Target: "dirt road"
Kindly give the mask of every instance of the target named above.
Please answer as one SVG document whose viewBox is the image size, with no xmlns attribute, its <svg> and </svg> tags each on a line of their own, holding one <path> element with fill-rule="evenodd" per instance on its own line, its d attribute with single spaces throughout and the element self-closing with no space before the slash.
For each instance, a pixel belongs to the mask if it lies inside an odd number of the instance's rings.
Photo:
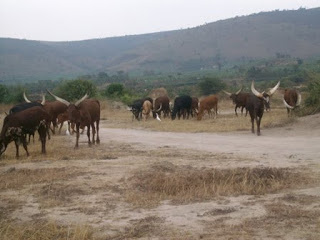
<svg viewBox="0 0 320 240">
<path fill-rule="evenodd" d="M 150 148 L 159 148 L 168 147 L 182 149 L 186 149 L 198 151 L 204 151 L 214 153 L 222 153 L 237 154 L 246 157 L 260 158 L 264 159 L 260 164 L 269 164 L 274 167 L 282 167 L 287 165 L 289 160 L 293 165 L 296 160 L 305 160 L 304 164 L 316 163 L 320 157 L 320 116 L 316 115 L 299 119 L 294 123 L 289 126 L 262 130 L 262 136 L 258 137 L 248 131 L 227 133 L 184 133 L 158 132 L 142 130 L 128 129 L 120 129 L 110 128 L 101 130 L 104 139 L 122 142 L 136 145 L 139 149 Z"/>
</svg>

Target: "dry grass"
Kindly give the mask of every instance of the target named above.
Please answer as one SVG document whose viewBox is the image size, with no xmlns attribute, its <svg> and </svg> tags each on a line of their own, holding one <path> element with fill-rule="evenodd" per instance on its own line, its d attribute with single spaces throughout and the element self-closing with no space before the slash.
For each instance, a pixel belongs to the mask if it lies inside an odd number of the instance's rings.
<svg viewBox="0 0 320 240">
<path fill-rule="evenodd" d="M 137 206 L 153 206 L 163 200 L 168 199 L 172 200 L 176 203 L 181 203 L 197 201 L 203 201 L 211 199 L 218 196 L 257 195 L 272 193 L 285 189 L 295 188 L 306 184 L 312 181 L 307 175 L 292 169 L 280 168 L 246 168 L 224 169 L 197 169 L 190 167 L 180 167 L 172 165 L 167 166 L 159 165 L 155 165 L 150 169 L 137 172 L 130 180 L 132 188 L 127 195 L 127 201 L 132 203 Z"/>
<path fill-rule="evenodd" d="M 0 190 L 13 189 L 19 189 L 27 185 L 35 184 L 39 184 L 51 182 L 59 180 L 66 180 L 82 174 L 77 168 L 68 168 L 62 167 L 64 168 L 54 168 L 32 169 L 24 169 L 26 168 L 19 169 L 11 168 L 5 172 L 0 175 Z"/>
<path fill-rule="evenodd" d="M 0 235 L 2 240 L 50 240 L 54 239 L 59 240 L 65 239 L 76 240 L 86 240 L 93 239 L 93 231 L 91 227 L 87 226 L 77 226 L 72 225 L 68 226 L 60 225 L 55 222 L 38 221 L 36 222 L 25 224 L 18 224 L 13 222 L 1 221 L 0 224 Z"/>
</svg>

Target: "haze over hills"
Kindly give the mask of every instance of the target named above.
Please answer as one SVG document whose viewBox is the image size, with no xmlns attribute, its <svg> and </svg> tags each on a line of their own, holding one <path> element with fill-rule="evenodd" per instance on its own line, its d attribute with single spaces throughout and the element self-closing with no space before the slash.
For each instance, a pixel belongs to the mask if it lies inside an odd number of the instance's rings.
<svg viewBox="0 0 320 240">
<path fill-rule="evenodd" d="M 320 56 L 320 8 L 283 11 L 278 11 L 261 13 L 224 20 L 188 29 L 139 35 L 67 42 L 52 42 L 21 40 L 16 39 L 0 38 L 0 81 L 4 83 L 17 82 L 30 82 L 49 79 L 70 78 L 85 74 L 120 71 L 137 72 L 151 71 L 158 72 L 178 72 L 199 70 L 203 68 L 211 68 L 216 65 L 222 63 L 274 57 L 278 54 L 288 55 L 292 57 L 307 58 Z"/>
</svg>

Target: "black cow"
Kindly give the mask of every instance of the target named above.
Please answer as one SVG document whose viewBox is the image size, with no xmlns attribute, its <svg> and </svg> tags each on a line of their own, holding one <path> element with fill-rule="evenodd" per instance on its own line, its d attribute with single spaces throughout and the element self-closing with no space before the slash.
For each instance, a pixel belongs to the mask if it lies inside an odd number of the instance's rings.
<svg viewBox="0 0 320 240">
<path fill-rule="evenodd" d="M 247 99 L 246 108 L 249 112 L 251 118 L 251 122 L 252 128 L 251 127 L 252 133 L 255 133 L 254 128 L 254 120 L 256 120 L 257 130 L 257 134 L 259 137 L 260 133 L 260 125 L 264 110 L 264 106 L 265 104 L 269 105 L 270 101 L 270 98 L 275 92 L 279 86 L 280 85 L 280 81 L 278 82 L 276 86 L 267 92 L 259 93 L 254 87 L 254 83 L 252 80 L 251 89 L 253 96 L 251 93 Z"/>
<path fill-rule="evenodd" d="M 37 106 L 19 112 L 10 114 L 5 117 L 3 124 L 2 130 L 0 136 L 0 156 L 5 151 L 7 147 L 10 142 L 14 141 L 16 146 L 16 157 L 19 158 L 19 144 L 22 143 L 28 157 L 29 153 L 27 147 L 26 138 L 26 134 L 34 133 L 37 129 L 39 134 L 42 145 L 42 154 L 46 153 L 45 145 L 46 143 L 46 136 L 48 132 L 50 122 L 50 118 L 48 114 L 43 107 Z"/>
<path fill-rule="evenodd" d="M 41 107 L 42 106 L 45 104 L 45 98 L 43 94 L 42 98 L 42 102 L 34 101 L 35 102 L 27 101 L 25 103 L 21 103 L 16 105 L 9 110 L 9 114 L 10 114 L 22 111 L 32 107 L 39 106 Z M 23 95 L 26 100 L 25 92 Z"/>
<path fill-rule="evenodd" d="M 128 110 L 132 112 L 133 116 L 132 117 L 132 122 L 134 118 L 138 120 L 139 122 L 142 118 L 142 113 L 144 100 L 145 102 L 146 100 L 150 101 L 152 105 L 153 103 L 153 102 L 152 98 L 148 97 L 145 98 L 136 100 L 132 103 L 132 104 L 128 106 Z"/>
<path fill-rule="evenodd" d="M 190 96 L 184 95 L 185 96 L 180 96 L 176 98 L 174 102 L 174 106 L 171 114 L 171 118 L 173 121 L 176 117 L 176 115 L 178 115 L 178 119 L 180 119 L 182 113 L 183 115 L 184 120 L 186 116 L 185 114 L 187 114 L 187 118 L 188 118 L 191 112 L 192 103 L 192 99 Z"/>
</svg>

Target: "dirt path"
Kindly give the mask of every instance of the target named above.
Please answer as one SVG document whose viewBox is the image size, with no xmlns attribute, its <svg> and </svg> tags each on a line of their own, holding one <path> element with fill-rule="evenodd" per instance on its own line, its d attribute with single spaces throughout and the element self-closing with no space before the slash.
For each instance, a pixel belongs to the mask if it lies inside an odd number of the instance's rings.
<svg viewBox="0 0 320 240">
<path fill-rule="evenodd" d="M 270 163 L 274 167 L 284 166 L 288 164 L 287 160 L 297 161 L 298 160 L 305 160 L 305 163 L 315 163 L 320 157 L 320 116 L 316 115 L 298 119 L 295 123 L 288 126 L 262 130 L 263 135 L 259 137 L 247 131 L 227 133 L 183 133 L 161 132 L 148 131 L 144 130 L 107 128 L 101 129 L 101 134 L 104 139 L 133 144 L 137 144 L 139 148 L 160 148 L 167 147 L 200 151 L 204 151 L 212 153 L 221 153 L 238 154 L 244 156 L 265 159 L 264 164 Z"/>
</svg>

